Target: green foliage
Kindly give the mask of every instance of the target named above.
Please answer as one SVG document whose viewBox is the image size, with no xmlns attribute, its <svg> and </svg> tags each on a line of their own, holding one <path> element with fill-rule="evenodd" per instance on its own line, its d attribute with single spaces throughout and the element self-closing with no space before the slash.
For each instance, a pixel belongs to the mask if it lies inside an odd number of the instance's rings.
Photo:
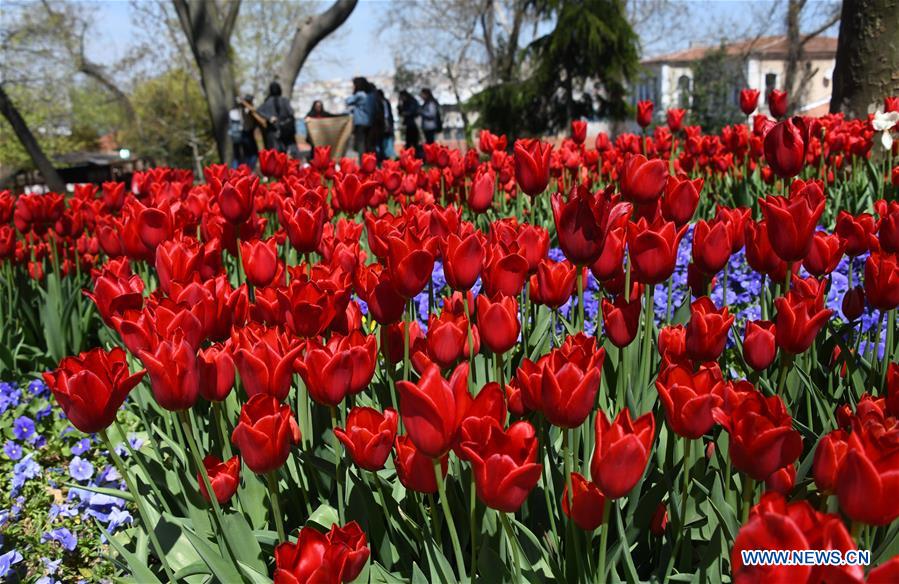
<svg viewBox="0 0 899 584">
<path fill-rule="evenodd" d="M 124 143 L 130 145 L 141 156 L 151 158 L 156 164 L 187 168 L 195 167 L 195 157 L 194 146 L 204 165 L 212 162 L 215 155 L 215 144 L 208 122 L 207 106 L 198 83 L 190 73 L 181 68 L 174 68 L 136 85 L 131 100 L 137 115 L 137 124 L 124 133 Z"/>
<path fill-rule="evenodd" d="M 739 108 L 736 92 L 744 85 L 739 61 L 729 57 L 723 48 L 709 52 L 692 66 L 693 76 L 691 123 L 701 125 L 706 132 L 718 132 L 726 125 L 743 121 L 744 117 Z"/>
<path fill-rule="evenodd" d="M 637 36 L 627 19 L 622 2 L 618 0 L 581 0 L 568 2 L 543 2 L 535 4 L 538 12 L 545 17 L 555 17 L 556 23 L 552 31 L 536 39 L 526 48 L 524 61 L 520 66 L 521 80 L 489 87 L 474 98 L 473 105 L 480 111 L 480 124 L 513 135 L 546 133 L 564 129 L 572 119 L 600 116 L 619 119 L 626 115 L 625 84 L 636 72 L 639 60 Z"/>
</svg>

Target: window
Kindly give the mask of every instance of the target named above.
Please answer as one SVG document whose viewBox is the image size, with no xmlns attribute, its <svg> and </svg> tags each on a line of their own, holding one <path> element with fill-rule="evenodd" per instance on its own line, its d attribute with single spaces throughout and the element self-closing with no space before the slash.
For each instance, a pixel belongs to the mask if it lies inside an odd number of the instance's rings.
<svg viewBox="0 0 899 584">
<path fill-rule="evenodd" d="M 681 75 L 678 79 L 677 85 L 678 89 L 678 106 L 681 108 L 689 108 L 690 102 L 691 78 L 687 75 Z"/>
<path fill-rule="evenodd" d="M 777 80 L 777 75 L 774 73 L 768 73 L 765 77 L 765 98 L 767 104 L 767 97 L 772 90 L 776 88 Z"/>
</svg>

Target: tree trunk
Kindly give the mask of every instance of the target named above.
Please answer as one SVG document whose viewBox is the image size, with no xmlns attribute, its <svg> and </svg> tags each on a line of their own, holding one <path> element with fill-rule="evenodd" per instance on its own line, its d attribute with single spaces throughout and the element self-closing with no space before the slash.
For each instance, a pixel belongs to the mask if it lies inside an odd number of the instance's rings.
<svg viewBox="0 0 899 584">
<path fill-rule="evenodd" d="M 235 86 L 230 55 L 230 38 L 238 8 L 240 2 L 234 2 L 228 6 L 230 12 L 222 20 L 215 0 L 174 0 L 174 5 L 182 27 L 186 35 L 201 75 L 201 81 L 208 108 L 211 123 L 219 157 L 223 163 L 230 164 L 233 157 L 233 152 L 228 134 L 228 113 L 235 103 Z"/>
<path fill-rule="evenodd" d="M 844 0 L 843 4 L 830 110 L 835 113 L 841 111 L 856 117 L 865 117 L 872 106 L 881 102 L 884 97 L 899 94 L 899 37 L 896 32 L 899 28 L 899 0 Z"/>
<path fill-rule="evenodd" d="M 302 24 L 298 26 L 287 55 L 286 55 L 279 72 L 279 78 L 284 96 L 291 99 L 294 84 L 305 61 L 317 44 L 344 23 L 356 7 L 358 0 L 336 0 L 326 11 L 308 18 Z"/>
<path fill-rule="evenodd" d="M 44 178 L 47 186 L 50 190 L 60 193 L 66 193 L 66 186 L 53 165 L 42 149 L 40 145 L 15 106 L 0 85 L 0 110 L 11 126 L 17 137 Z"/>
<path fill-rule="evenodd" d="M 785 75 L 783 89 L 788 95 L 788 110 L 791 115 L 803 101 L 802 96 L 797 93 L 796 80 L 800 62 L 803 54 L 800 32 L 800 18 L 803 2 L 799 0 L 789 0 L 787 10 L 786 23 L 787 57 L 785 67 Z"/>
</svg>

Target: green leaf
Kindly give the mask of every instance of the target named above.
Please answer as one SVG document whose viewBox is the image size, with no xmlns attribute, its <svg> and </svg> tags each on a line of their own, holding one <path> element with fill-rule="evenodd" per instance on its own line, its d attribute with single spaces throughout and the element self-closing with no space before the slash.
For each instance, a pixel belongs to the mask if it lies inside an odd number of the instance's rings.
<svg viewBox="0 0 899 584">
<path fill-rule="evenodd" d="M 310 515 L 306 522 L 306 525 L 313 523 L 326 530 L 330 529 L 335 524 L 339 523 L 338 511 L 328 504 L 327 503 L 323 503 Z"/>
</svg>

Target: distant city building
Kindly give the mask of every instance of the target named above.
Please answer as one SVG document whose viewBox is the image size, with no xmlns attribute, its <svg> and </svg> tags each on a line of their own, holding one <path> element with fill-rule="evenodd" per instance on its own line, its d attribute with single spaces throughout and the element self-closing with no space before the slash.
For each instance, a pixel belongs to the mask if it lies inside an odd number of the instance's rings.
<svg viewBox="0 0 899 584">
<path fill-rule="evenodd" d="M 739 91 L 745 87 L 760 90 L 759 109 L 767 113 L 767 94 L 773 89 L 783 89 L 788 48 L 786 36 L 767 36 L 754 39 L 712 46 L 696 46 L 683 50 L 646 59 L 642 62 L 645 71 L 633 88 L 631 97 L 634 104 L 639 100 L 652 100 L 655 104 L 655 115 L 663 117 L 667 109 L 676 107 L 689 108 L 693 82 L 693 65 L 711 52 L 723 49 L 728 58 L 733 59 L 739 70 L 742 84 L 734 87 L 732 98 L 736 106 L 739 102 Z M 798 67 L 797 80 L 809 75 L 802 96 L 789 95 L 791 101 L 799 100 L 797 111 L 805 115 L 818 116 L 828 112 L 832 88 L 832 79 L 838 40 L 833 37 L 812 37 L 803 48 L 803 58 Z"/>
</svg>

